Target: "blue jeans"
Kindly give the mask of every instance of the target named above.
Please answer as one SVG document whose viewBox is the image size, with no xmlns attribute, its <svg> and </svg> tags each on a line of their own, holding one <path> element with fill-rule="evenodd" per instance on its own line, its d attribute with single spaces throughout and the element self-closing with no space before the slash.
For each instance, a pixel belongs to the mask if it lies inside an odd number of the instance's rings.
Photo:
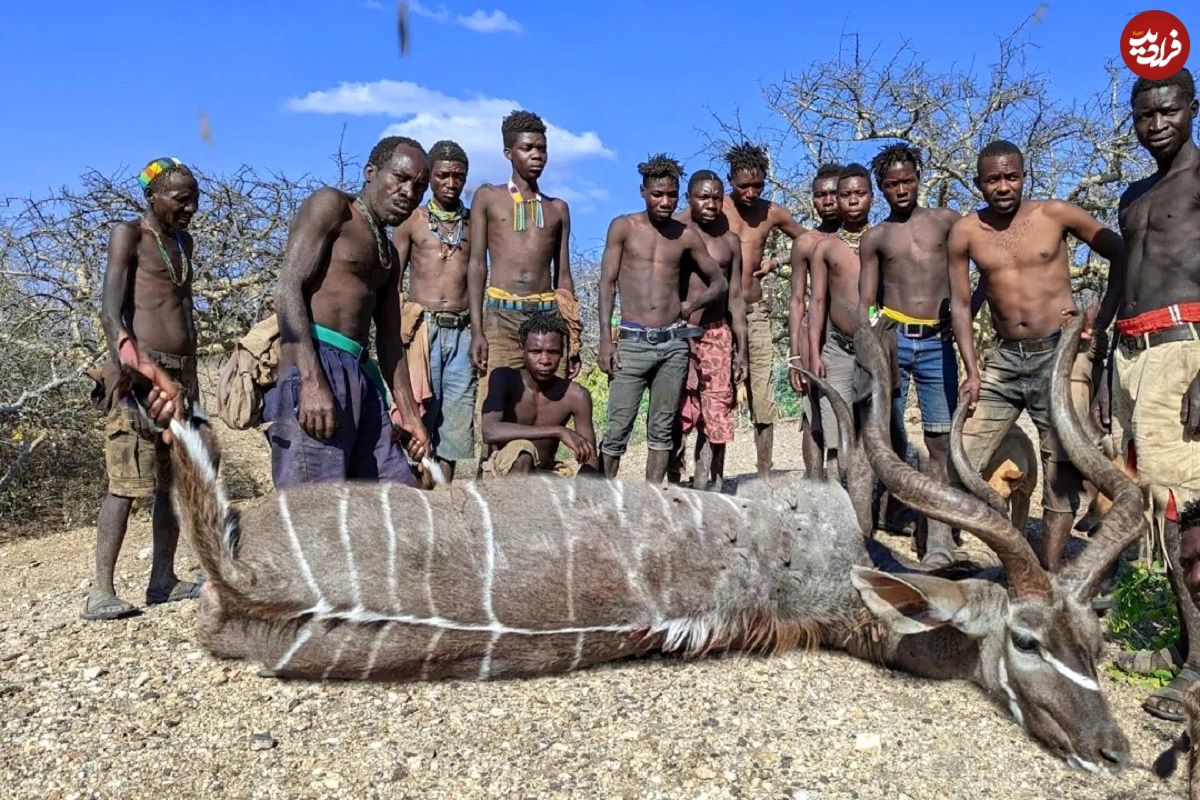
<svg viewBox="0 0 1200 800">
<path fill-rule="evenodd" d="M 460 329 L 441 327 L 430 321 L 428 331 L 432 396 L 427 403 L 423 419 L 437 456 L 442 459 L 452 462 L 474 458 L 474 434 L 475 408 L 478 383 L 476 371 L 470 361 L 471 336 L 469 328 Z"/>
<path fill-rule="evenodd" d="M 915 383 L 924 431 L 928 433 L 947 433 L 951 430 L 952 416 L 957 404 L 958 382 L 957 361 L 953 341 L 934 336 L 923 339 L 916 339 L 901 335 L 899 326 L 896 331 L 899 378 L 899 388 L 893 397 L 892 410 L 892 433 L 894 442 L 905 442 L 904 417 L 910 383 Z"/>
</svg>

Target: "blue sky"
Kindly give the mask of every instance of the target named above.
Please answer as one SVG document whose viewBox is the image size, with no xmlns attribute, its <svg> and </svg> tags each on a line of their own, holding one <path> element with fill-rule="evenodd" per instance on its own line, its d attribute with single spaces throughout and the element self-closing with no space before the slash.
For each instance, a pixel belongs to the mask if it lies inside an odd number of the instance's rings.
<svg viewBox="0 0 1200 800">
<path fill-rule="evenodd" d="M 689 171 L 709 166 L 699 129 L 714 130 L 712 115 L 739 112 L 747 129 L 769 122 L 760 87 L 835 54 L 842 32 L 859 32 L 865 44 L 893 48 L 905 38 L 935 66 L 993 59 L 998 38 L 1035 10 L 1037 3 L 874 2 L 826 5 L 826 13 L 804 11 L 815 4 L 788 2 L 737 3 L 463 0 L 410 2 L 412 45 L 408 58 L 398 56 L 393 0 L 209 0 L 204 3 L 130 0 L 108 4 L 69 2 L 7 4 L 0 33 L 0 72 L 9 76 L 0 91 L 1 196 L 37 196 L 53 186 L 74 182 L 84 169 L 136 171 L 149 158 L 170 153 L 209 172 L 229 171 L 244 163 L 297 175 L 329 176 L 343 124 L 347 151 L 362 158 L 388 129 L 409 133 L 427 145 L 444 136 L 462 141 L 472 159 L 472 183 L 505 178 L 498 119 L 515 105 L 539 112 L 552 126 L 545 189 L 571 201 L 578 248 L 598 248 L 611 217 L 638 208 L 636 165 L 648 152 L 666 150 L 682 158 Z M 1059 96 L 1083 98 L 1104 84 L 1103 61 L 1116 56 L 1119 33 L 1130 17 L 1148 6 L 1118 1 L 1051 0 L 1035 32 L 1034 66 L 1049 73 Z M 1176 13 L 1200 38 L 1200 14 L 1189 3 L 1157 0 L 1154 6 Z M 213 139 L 207 144 L 199 135 L 201 108 L 209 119 Z"/>
</svg>

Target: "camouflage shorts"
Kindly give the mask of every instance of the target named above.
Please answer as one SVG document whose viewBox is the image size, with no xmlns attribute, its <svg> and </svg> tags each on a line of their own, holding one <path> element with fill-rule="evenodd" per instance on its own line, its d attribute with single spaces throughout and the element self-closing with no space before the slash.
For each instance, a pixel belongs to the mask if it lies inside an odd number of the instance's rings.
<svg viewBox="0 0 1200 800">
<path fill-rule="evenodd" d="M 171 482 L 169 451 L 158 436 L 151 439 L 141 438 L 134 424 L 134 414 L 138 413 L 134 408 L 132 398 L 115 397 L 105 423 L 105 455 L 109 494 L 122 497 L 137 498 L 150 497 L 158 490 L 168 490 Z M 198 386 L 194 358 L 182 359 L 172 356 L 164 356 L 156 359 L 167 373 L 185 388 L 189 404 L 194 403 L 198 396 Z"/>
</svg>

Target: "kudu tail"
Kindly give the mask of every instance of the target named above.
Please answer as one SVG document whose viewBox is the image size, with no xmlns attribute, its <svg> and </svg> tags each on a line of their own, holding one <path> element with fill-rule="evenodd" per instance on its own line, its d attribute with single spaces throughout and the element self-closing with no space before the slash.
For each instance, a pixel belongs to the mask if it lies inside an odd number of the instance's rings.
<svg viewBox="0 0 1200 800">
<path fill-rule="evenodd" d="M 177 516 L 188 534 L 193 550 L 211 582 L 219 589 L 225 588 L 234 571 L 234 562 L 239 532 L 238 512 L 229 506 L 217 477 L 217 470 L 211 450 L 202 437 L 200 430 L 178 420 L 171 420 L 170 429 L 173 440 L 171 455 L 174 477 L 174 498 Z"/>
</svg>

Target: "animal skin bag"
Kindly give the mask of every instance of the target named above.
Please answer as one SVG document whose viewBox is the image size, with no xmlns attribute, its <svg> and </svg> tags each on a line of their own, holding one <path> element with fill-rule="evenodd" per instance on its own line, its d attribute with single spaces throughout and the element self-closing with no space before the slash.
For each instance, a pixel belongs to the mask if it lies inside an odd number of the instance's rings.
<svg viewBox="0 0 1200 800">
<path fill-rule="evenodd" d="M 243 430 L 261 424 L 265 391 L 276 382 L 280 353 L 280 333 L 277 316 L 273 314 L 258 323 L 238 342 L 219 372 L 217 391 L 218 416 L 232 429 Z"/>
</svg>

